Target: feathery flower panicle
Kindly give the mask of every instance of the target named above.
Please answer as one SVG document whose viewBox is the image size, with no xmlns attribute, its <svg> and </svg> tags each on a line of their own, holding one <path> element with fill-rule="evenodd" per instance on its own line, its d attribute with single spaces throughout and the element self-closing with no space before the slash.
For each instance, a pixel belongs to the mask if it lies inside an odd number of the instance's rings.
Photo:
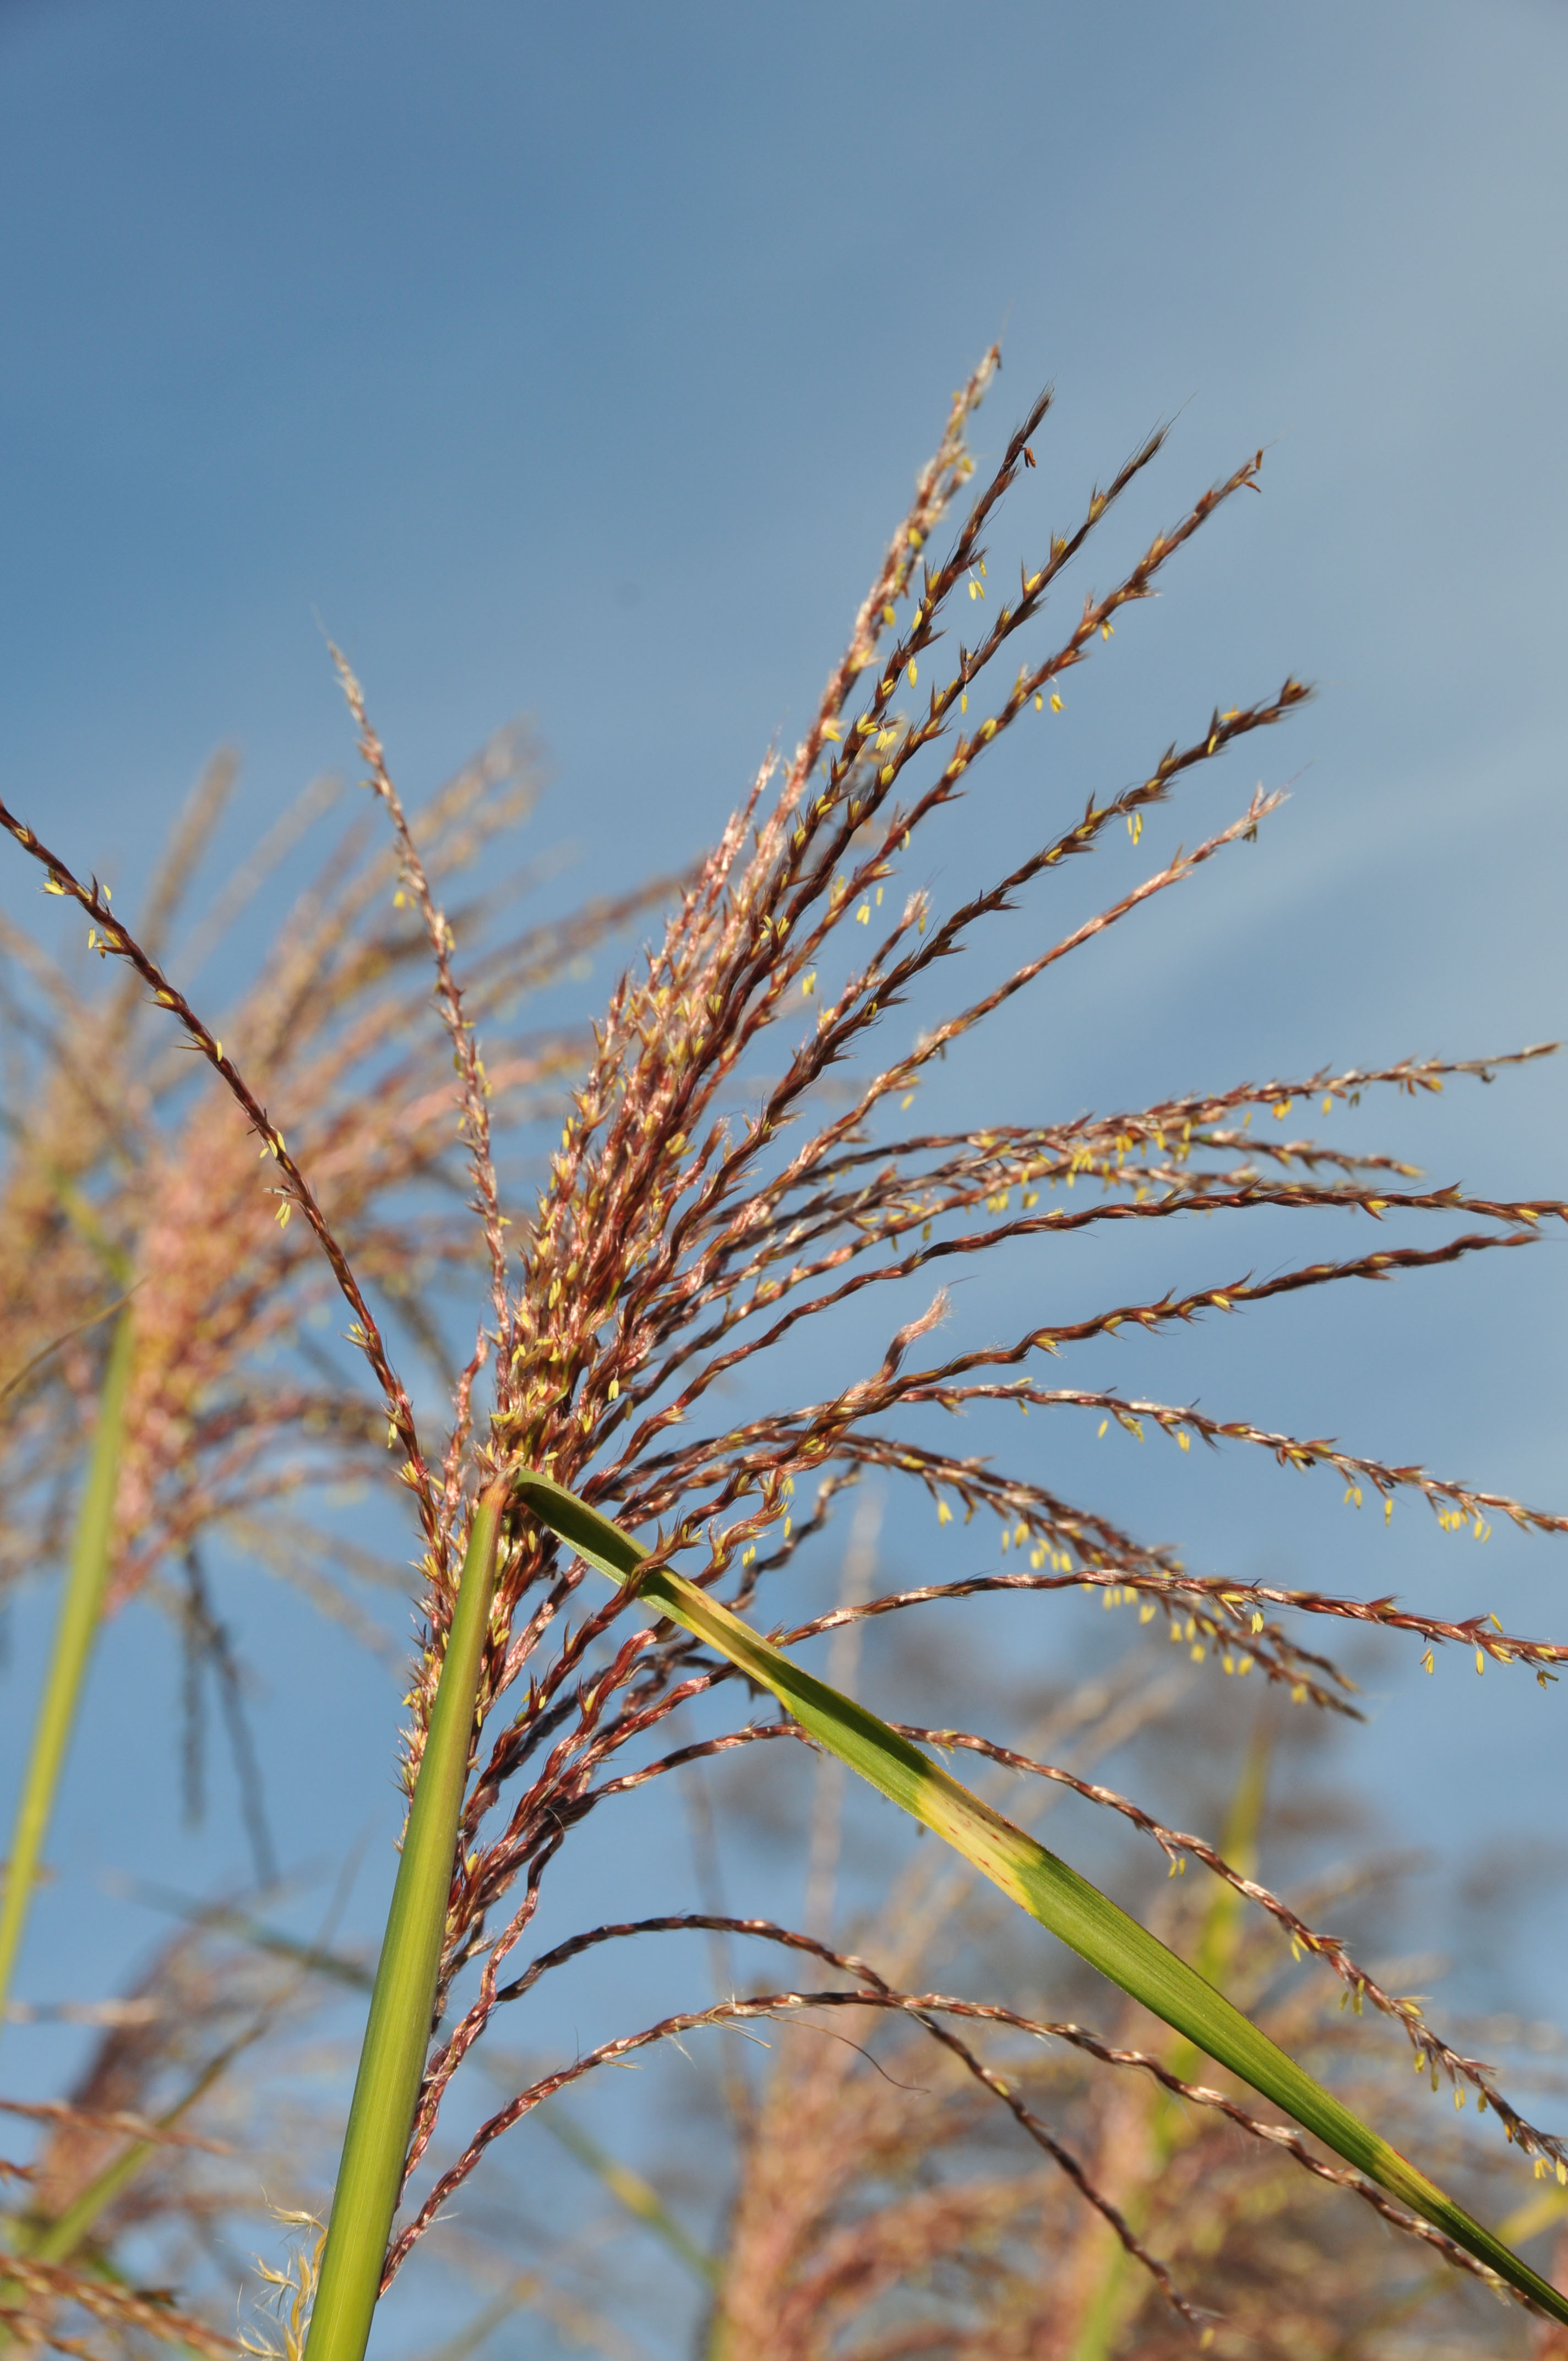
<svg viewBox="0 0 1568 2361">
<path fill-rule="evenodd" d="M 900 1017 L 955 973 L 948 962 L 1034 888 L 1047 913 L 1054 870 L 1082 861 L 1240 746 L 1265 745 L 1310 694 L 1299 679 L 1192 719 L 1135 783 L 1054 825 L 1023 860 L 947 911 L 905 876 L 916 831 L 976 788 L 970 773 L 1011 730 L 1049 730 L 1075 670 L 1116 660 L 1123 612 L 1153 597 L 1189 541 L 1261 476 L 1252 455 L 1058 623 L 1052 597 L 1163 448 L 1158 432 L 1038 546 L 1014 589 L 986 577 L 987 536 L 1033 456 L 1051 397 L 1035 402 L 977 489 L 964 432 L 996 368 L 992 352 L 963 389 L 794 758 L 765 765 L 641 963 L 620 978 L 570 1089 L 544 1186 L 529 1210 L 497 1167 L 492 1093 L 543 1078 L 482 1043 L 507 972 L 464 957 L 356 679 L 338 658 L 371 787 L 393 830 L 378 878 L 416 911 L 434 968 L 447 1090 L 378 1017 L 340 1019 L 356 1056 L 398 1040 L 399 1121 L 362 1141 L 359 1100 L 334 1124 L 274 1124 L 292 1030 L 338 983 L 343 919 L 317 921 L 227 1049 L 101 892 L 1 806 L 3 823 L 222 1078 L 244 1115 L 202 1102 L 233 1155 L 222 1206 L 231 1233 L 258 1218 L 240 1172 L 260 1151 L 281 1220 L 299 1213 L 346 1297 L 422 1537 L 424 1625 L 402 1763 L 411 1794 L 426 1750 L 465 1551 L 479 1517 L 503 1517 L 472 1756 L 437 1976 L 436 2015 L 404 2178 L 422 2164 L 453 2076 L 501 2009 L 587 1948 L 707 1916 L 602 1925 L 520 1970 L 517 1960 L 557 1854 L 598 1806 L 669 1773 L 803 1730 L 792 1719 L 751 1722 L 732 1666 L 691 1632 L 584 1585 L 589 1569 L 507 1487 L 532 1470 L 647 1538 L 639 1582 L 676 1563 L 729 1609 L 785 1614 L 788 1569 L 866 1470 L 921 1486 L 944 1521 L 983 1514 L 1025 1567 L 861 1598 L 788 1631 L 783 1643 L 988 1588 L 1096 1590 L 1163 1625 L 1189 1660 L 1342 1714 L 1355 1709 L 1345 1673 L 1300 1640 L 1302 1616 L 1376 1625 L 1553 1677 L 1563 1645 L 1371 1601 L 1209 1577 L 1030 1473 L 935 1446 L 918 1413 L 981 1405 L 1085 1414 L 1190 1446 L 1259 1445 L 1291 1470 L 1331 1469 L 1354 1491 L 1423 1497 L 1443 1523 L 1568 1531 L 1568 1519 L 1450 1477 L 1190 1407 L 1040 1382 L 1042 1359 L 1127 1328 L 1168 1335 L 1287 1294 L 1427 1269 L 1530 1244 L 1568 1205 L 1420 1188 L 1399 1158 L 1245 1132 L 1252 1112 L 1425 1091 L 1544 1052 L 1262 1079 L 1102 1116 L 941 1134 L 903 1127 L 922 1077 L 1050 969 L 1259 832 L 1282 799 L 1259 785 L 1225 821 L 909 1038 Z M 1466 2269 L 1488 2272 L 1434 2226 L 1161 2051 L 960 1994 L 903 1989 L 881 1969 L 791 1930 L 749 1925 L 845 1980 L 808 1993 L 773 1989 L 663 2017 L 528 2083 L 437 2173 L 389 2246 L 383 2285 L 503 2132 L 591 2070 L 699 2026 L 818 2008 L 913 2024 L 1092 2209 L 1190 2324 L 1196 2307 L 1157 2248 L 981 2047 L 992 2032 L 1039 2038 L 1166 2104 L 1171 2094 L 1365 2202 Z M 1094 1226 L 1264 1212 L 1343 1213 L 1358 1234 L 1342 1255 L 1258 1274 L 1242 1246 L 1215 1246 L 1202 1285 L 1118 1295 L 1085 1318 L 1030 1320 L 1001 1341 L 963 1336 L 938 1283 L 960 1258 Z M 417 1107 L 450 1138 L 454 1103 L 489 1305 L 441 1442 L 423 1436 L 369 1297 L 389 1285 L 397 1237 L 372 1219 L 369 1171 L 422 1170 L 406 1137 Z M 1114 1791 L 980 1732 L 901 1725 L 904 1735 L 1074 1788 L 1182 1861 L 1191 1856 L 1406 2036 L 1421 2070 L 1476 2093 L 1522 2154 L 1568 2174 L 1568 2144 L 1526 2119 L 1483 2065 L 1218 1848 L 1165 1826 Z M 200 1420 L 133 1479 L 131 1527 L 149 1554 L 217 1499 L 246 1506 L 258 1449 L 255 1410 L 192 1504 L 162 1508 Z M 778 1398 L 788 1339 L 811 1340 L 850 1302 L 866 1351 L 851 1381 L 813 1401 Z M 734 1720 L 716 1735 L 670 1746 L 677 1709 L 725 1688 Z M 269 1434 L 331 1415 L 322 1397 L 277 1404 Z M 334 1079 L 356 1070 L 334 1029 L 314 1054 Z M 280 1309 L 293 1298 L 251 1264 L 245 1321 L 269 1286 Z M 731 1426 L 722 1407 L 737 1380 L 763 1405 Z M 1398 1213 L 1420 1243 L 1363 1229 Z M 154 1234 L 138 1268 L 159 1273 L 170 1259 Z M 926 1283 L 927 1308 L 905 1317 L 907 1283 Z M 157 1339 L 164 1295 L 136 1315 Z M 877 2270 L 908 2268 L 908 2241 Z M 946 514 L 968 500 L 941 555 Z"/>
<path fill-rule="evenodd" d="M 306 1159 L 326 1225 L 368 1288 L 387 1302 L 394 1334 L 451 1384 L 442 1300 L 476 1249 L 461 1191 L 460 1093 L 440 1044 L 422 1022 L 428 994 L 422 927 L 400 880 L 400 864 L 363 818 L 349 829 L 293 906 L 259 972 L 210 1038 L 270 1112 L 260 1142 L 225 1087 L 194 1088 L 190 1037 L 175 1044 L 135 974 L 74 973 L 15 928 L 0 928 L 0 995 L 14 1049 L 0 1202 L 5 1518 L 0 1531 L 0 1587 L 59 1549 L 67 1481 L 94 1413 L 110 1312 L 131 1291 L 137 1333 L 110 1602 L 115 1608 L 219 1524 L 233 1537 L 308 1487 L 380 1472 L 387 1457 L 388 1413 L 321 1334 L 337 1290 L 278 1178 L 280 1155 Z M 501 895 L 463 884 L 482 854 L 493 859 L 538 800 L 542 767 L 526 730 L 503 730 L 402 829 L 433 880 L 460 895 L 446 924 L 469 958 L 468 1000 L 491 1030 L 488 1104 L 513 1143 L 556 1104 L 583 1051 L 569 1032 L 521 1030 L 516 1020 L 527 999 L 587 957 L 670 884 L 541 925 L 520 925 L 515 912 L 532 873 L 520 871 Z M 284 858 L 327 813 L 337 788 L 329 781 L 306 791 L 170 955 L 174 977 L 193 977 Z M 159 962 L 236 779 L 233 759 L 222 757 L 203 779 L 150 889 L 137 939 Z M 327 1527 L 293 1529 L 288 1553 L 307 1587 L 353 1571 L 393 1572 L 378 1563 L 350 1569 Z M 109 955 L 118 925 L 104 890 L 90 946 Z M 160 965 L 154 1000 L 182 1005 Z"/>
</svg>

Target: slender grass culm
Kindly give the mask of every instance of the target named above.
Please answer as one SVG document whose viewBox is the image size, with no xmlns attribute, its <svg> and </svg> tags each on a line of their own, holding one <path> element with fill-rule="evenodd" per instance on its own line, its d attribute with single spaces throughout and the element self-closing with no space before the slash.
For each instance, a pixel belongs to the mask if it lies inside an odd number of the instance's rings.
<svg viewBox="0 0 1568 2361">
<path fill-rule="evenodd" d="M 1252 1112 L 1426 1089 L 1540 1055 L 1321 1070 L 1065 1119 L 930 1132 L 903 1122 L 931 1067 L 1059 961 L 1261 830 L 1280 801 L 1260 786 L 1230 818 L 961 1005 L 855 1068 L 989 923 L 1124 828 L 1135 851 L 1146 813 L 1305 702 L 1303 683 L 1206 711 L 1128 787 L 1054 822 L 1024 859 L 943 915 L 922 887 L 882 913 L 916 831 L 970 791 L 971 769 L 1006 731 L 1049 725 L 1068 675 L 1107 653 L 1117 620 L 1151 597 L 1184 545 L 1259 477 L 1259 454 L 1203 495 L 1051 640 L 1048 597 L 1163 447 L 1157 433 L 1023 566 L 1015 598 L 987 588 L 986 533 L 1034 461 L 1050 398 L 1033 404 L 938 561 L 934 537 L 974 473 L 964 434 L 996 365 L 990 355 L 961 391 L 799 748 L 779 774 L 771 762 L 680 896 L 660 947 L 611 993 L 533 1209 L 509 1205 L 491 1142 L 491 1089 L 448 923 L 353 674 L 337 659 L 370 786 L 392 828 L 399 906 L 418 911 L 428 945 L 488 1301 L 440 1445 L 426 1442 L 358 1268 L 287 1129 L 147 945 L 4 805 L 0 819 L 219 1076 L 281 1223 L 302 1215 L 346 1301 L 420 1536 L 423 1626 L 402 1763 L 411 1808 L 308 2334 L 309 2361 L 360 2361 L 378 2294 L 505 2132 L 583 2076 L 697 2027 L 861 2015 L 934 2042 L 1100 2217 L 1181 2322 L 1199 2327 L 1200 2309 L 1127 2212 L 979 2046 L 1000 2027 L 1037 2037 L 1117 2081 L 1134 2077 L 1364 2202 L 1448 2265 L 1563 2324 L 1568 2299 L 1154 1933 L 935 1763 L 932 1746 L 1072 1787 L 1181 1861 L 1193 1857 L 1405 2039 L 1418 2070 L 1487 2112 L 1522 2163 L 1568 2182 L 1568 2144 L 1527 2118 L 1486 2068 L 1248 1870 L 1107 1789 L 983 1732 L 883 1720 L 796 1665 L 792 1652 L 841 1624 L 989 1594 L 1100 1594 L 1179 1636 L 1190 1658 L 1333 1714 L 1354 1711 L 1345 1674 L 1299 1637 L 1300 1617 L 1367 1624 L 1552 1680 L 1568 1646 L 1371 1600 L 1204 1575 L 1037 1477 L 945 1446 L 950 1413 L 1089 1415 L 1176 1443 L 1262 1446 L 1291 1468 L 1332 1467 L 1354 1493 L 1421 1495 L 1451 1531 L 1497 1517 L 1560 1535 L 1568 1519 L 1446 1478 L 1172 1401 L 1042 1381 L 1042 1361 L 1121 1330 L 1156 1336 L 1293 1292 L 1437 1268 L 1529 1243 L 1568 1205 L 1422 1189 L 1398 1158 L 1245 1132 Z M 674 1773 L 696 1779 L 744 1747 L 806 1741 L 828 1752 L 925 1825 L 1120 1988 L 1300 2128 L 1255 2115 L 1234 2092 L 1192 2080 L 1185 2049 L 1150 2049 L 962 1993 L 913 1991 L 816 1933 L 712 1911 L 599 1923 L 518 1963 L 554 1861 L 588 1815 Z M 1154 1290 L 1130 1285 L 1078 1319 L 1031 1311 L 1005 1337 L 925 1345 L 953 1308 L 940 1293 L 864 1355 L 875 1288 L 920 1281 L 945 1263 L 1098 1227 L 1263 1213 L 1370 1213 L 1386 1225 L 1376 1250 Z M 638 2026 L 526 2081 L 433 2173 L 424 2164 L 450 2082 L 501 2011 L 599 1947 L 704 1927 L 778 1945 L 835 1982 L 741 1993 Z M 846 1488 L 870 1472 L 923 1487 L 939 1520 L 992 1518 L 1012 1565 L 875 1596 L 785 1625 L 780 1591 Z M 803 1402 L 786 1342 L 854 1303 L 857 1376 Z M 959 603 L 987 620 L 977 646 L 946 647 Z M 720 2291 L 712 2350 L 740 2353 Z M 758 1690 L 777 1703 L 773 1719 L 746 1718 Z M 784 1625 L 762 1640 L 753 1606 Z"/>
<path fill-rule="evenodd" d="M 310 2333 L 309 2351 L 327 2357 L 362 2353 L 367 2340 L 428 2047 L 459 1818 L 468 1773 L 478 1681 L 488 1639 L 504 1488 L 493 1485 L 477 1507 L 387 1923 L 345 2136 Z"/>
<path fill-rule="evenodd" d="M 99 1400 L 97 1423 L 48 1665 L 12 1831 L 0 1915 L 0 2024 L 3 2027 L 14 1969 L 24 1934 L 38 1870 L 99 1625 L 111 1558 L 115 1499 L 120 1474 L 126 1400 L 134 1346 L 133 1314 L 128 1305 L 117 1316 Z"/>
</svg>

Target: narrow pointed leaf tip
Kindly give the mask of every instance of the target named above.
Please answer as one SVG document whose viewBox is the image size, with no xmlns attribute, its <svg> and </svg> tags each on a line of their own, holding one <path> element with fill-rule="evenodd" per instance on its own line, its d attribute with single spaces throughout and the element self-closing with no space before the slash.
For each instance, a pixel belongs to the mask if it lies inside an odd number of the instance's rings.
<svg viewBox="0 0 1568 2361">
<path fill-rule="evenodd" d="M 581 1557 L 695 1635 L 774 1696 L 814 1740 L 951 1846 L 1031 1916 L 1128 1993 L 1288 2114 L 1352 2166 L 1482 2262 L 1511 2289 L 1553 2320 L 1568 2324 L 1568 2300 L 1303 2070 L 1205 1979 L 1071 1867 L 976 1796 L 916 1746 L 860 1705 L 803 1669 L 705 1591 L 663 1566 L 644 1569 L 647 1554 L 614 1522 L 546 1476 L 522 1471 L 510 1479 L 514 1495 Z"/>
</svg>

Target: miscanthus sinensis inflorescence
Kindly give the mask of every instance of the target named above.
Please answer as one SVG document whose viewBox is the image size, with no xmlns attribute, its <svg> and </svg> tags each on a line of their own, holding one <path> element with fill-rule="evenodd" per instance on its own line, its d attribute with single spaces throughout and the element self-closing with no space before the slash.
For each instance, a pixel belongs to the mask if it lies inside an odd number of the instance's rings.
<svg viewBox="0 0 1568 2361">
<path fill-rule="evenodd" d="M 214 1527 L 269 1560 L 328 1611 L 353 1619 L 353 1598 L 334 1582 L 346 1554 L 361 1576 L 404 1579 L 309 1512 L 312 1492 L 385 1467 L 385 1415 L 344 1381 L 323 1334 L 336 1292 L 314 1241 L 257 1186 L 258 1147 L 226 1092 L 192 1089 L 192 1061 L 132 977 L 54 960 L 45 945 L 0 918 L 0 1004 L 11 1051 L 0 1181 L 0 1326 L 4 1332 L 0 1592 L 60 1552 L 73 1476 L 96 1416 L 109 1311 L 133 1288 L 137 1343 L 125 1419 L 110 1610 L 193 1552 Z M 417 1357 L 444 1389 L 452 1382 L 441 1307 L 477 1245 L 454 1161 L 450 1060 L 439 1032 L 426 1025 L 428 940 L 371 813 L 356 814 L 288 910 L 255 974 L 215 1027 L 309 1169 L 324 1214 L 361 1278 L 387 1303 L 400 1353 Z M 532 1025 L 532 1002 L 629 918 L 668 898 L 673 881 L 531 923 L 529 890 L 552 873 L 549 862 L 504 872 L 508 837 L 537 805 L 543 773 L 532 737 L 519 727 L 501 730 L 420 809 L 413 821 L 424 867 L 452 897 L 451 924 L 468 961 L 470 1005 L 486 1023 L 498 1123 L 506 1139 L 554 1104 L 584 1057 L 581 1029 Z M 205 772 L 170 841 L 135 928 L 146 951 L 189 988 L 288 858 L 330 819 L 342 783 L 324 778 L 305 790 L 187 927 L 180 923 L 236 780 L 235 759 L 221 754 Z M 470 882 L 477 864 L 501 869 L 500 890 Z M 189 1623 L 201 1609 L 170 1599 Z"/>
<path fill-rule="evenodd" d="M 770 762 L 682 898 L 659 949 L 611 995 L 535 1209 L 507 1211 L 489 1145 L 490 1085 L 453 946 L 354 677 L 339 660 L 371 786 L 390 818 L 407 894 L 425 919 L 490 1278 L 489 1305 L 444 1442 L 429 1444 L 304 1157 L 296 1159 L 244 1072 L 108 906 L 9 812 L 5 822 L 219 1071 L 264 1147 L 280 1213 L 302 1212 L 347 1296 L 423 1537 L 425 1639 L 411 1686 L 404 1772 L 411 1788 L 426 1740 L 469 1524 L 481 1491 L 515 1469 L 539 1469 L 652 1542 L 652 1565 L 681 1562 L 729 1607 L 787 1612 L 779 1577 L 829 1516 L 836 1493 L 872 1469 L 924 1486 L 941 1516 L 992 1514 L 1016 1568 L 872 1598 L 784 1632 L 791 1648 L 849 1615 L 871 1617 L 987 1590 L 1109 1592 L 1176 1628 L 1195 1653 L 1332 1710 L 1347 1710 L 1349 1685 L 1328 1657 L 1302 1647 L 1280 1609 L 1386 1625 L 1550 1675 L 1568 1649 L 1370 1601 L 1197 1576 L 1102 1513 L 981 1457 L 947 1453 L 901 1418 L 987 1402 L 1084 1409 L 1177 1439 L 1255 1443 L 1293 1466 L 1332 1466 L 1354 1488 L 1421 1491 L 1446 1524 L 1495 1518 L 1560 1532 L 1568 1521 L 1425 1473 L 1170 1404 L 1042 1383 L 1042 1360 L 1124 1327 L 1157 1332 L 1291 1291 L 1392 1275 L 1524 1243 L 1564 1206 L 1419 1190 L 1397 1159 L 1242 1133 L 1251 1110 L 1430 1088 L 1483 1065 L 1433 1061 L 1277 1079 L 1071 1122 L 883 1137 L 930 1066 L 1052 966 L 1261 828 L 1280 799 L 1259 789 L 1234 818 L 893 1053 L 842 1075 L 890 1019 L 1025 889 L 1172 796 L 1190 774 L 1287 718 L 1309 693 L 1294 677 L 1260 701 L 1216 711 L 1132 785 L 1083 812 L 945 916 L 923 889 L 884 904 L 916 830 L 969 790 L 970 770 L 1008 730 L 1062 703 L 1058 683 L 1099 652 L 1123 609 L 1149 597 L 1183 545 L 1260 471 L 1260 454 L 1205 494 L 1053 642 L 1046 626 L 1049 594 L 1163 443 L 1155 434 L 1004 597 L 983 578 L 988 525 L 1032 458 L 1048 396 L 1035 403 L 939 558 L 934 536 L 974 473 L 963 433 L 995 367 L 991 355 L 962 391 L 802 743 L 782 773 Z M 554 1857 L 588 1812 L 674 1767 L 799 1730 L 792 1721 L 749 1722 L 731 1669 L 668 1621 L 616 1632 L 627 1596 L 580 1591 L 587 1569 L 536 1521 L 515 1514 L 505 1526 L 437 1992 L 444 2023 L 425 2072 L 407 2169 L 423 2156 L 452 2075 L 498 2009 L 588 1947 L 692 1917 L 597 1927 L 521 1971 L 514 1960 Z M 856 1298 L 869 1334 L 879 1289 L 1029 1237 L 1205 1213 L 1328 1209 L 1443 1216 L 1442 1242 L 1351 1256 L 1153 1296 L 942 1354 L 928 1343 L 948 1308 L 941 1293 L 865 1356 L 862 1375 L 824 1400 L 784 1400 L 731 1427 L 717 1407 L 736 1376 L 765 1398 L 785 1339 Z M 1486 2075 L 1326 1936 L 1211 1849 L 1091 1782 L 1078 1785 L 1179 1858 L 1192 1852 L 1406 2031 L 1420 2064 L 1476 2092 L 1536 2162 L 1568 2171 L 1568 2147 L 1522 2119 Z M 480 2129 L 391 2245 L 388 2276 L 503 2129 L 591 2068 L 686 2027 L 788 2009 L 808 1995 L 770 1991 L 640 2028 L 530 2086 Z M 1352 2187 L 1469 2268 L 1469 2257 L 1377 2191 L 1146 2055 L 1055 2026 L 1102 2062 L 1145 2071 Z M 850 1979 L 849 2004 L 909 2014 L 989 2075 L 955 2030 L 975 2004 L 892 1992 L 857 1960 L 784 1934 Z M 730 1681 L 736 1726 L 660 1753 L 678 1707 Z M 1042 2123 L 1018 2118 L 1142 2255 L 1137 2237 Z M 723 1110 L 764 1040 L 777 1069 L 743 1120 Z M 972 1731 L 907 1733 L 1061 1777 Z M 1086 1174 L 1101 1193 L 1050 1202 L 1053 1187 Z M 953 644 L 953 612 L 985 622 L 977 645 Z M 455 2008 L 453 1982 L 473 1962 L 478 1989 Z"/>
</svg>

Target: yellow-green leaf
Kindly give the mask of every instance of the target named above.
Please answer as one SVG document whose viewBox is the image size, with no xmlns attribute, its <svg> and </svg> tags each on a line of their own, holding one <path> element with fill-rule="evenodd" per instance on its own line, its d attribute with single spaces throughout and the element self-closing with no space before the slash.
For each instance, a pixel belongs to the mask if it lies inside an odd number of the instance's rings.
<svg viewBox="0 0 1568 2361">
<path fill-rule="evenodd" d="M 514 1490 L 531 1511 L 588 1562 L 694 1634 L 775 1697 L 812 1737 L 897 1805 L 940 1836 L 1028 1913 L 1124 1990 L 1266 2098 L 1399 2202 L 1439 2229 L 1553 2319 L 1568 2324 L 1568 2300 L 1315 2080 L 1200 1974 L 1071 1867 L 991 1807 L 876 1716 L 800 1667 L 696 1586 L 662 1566 L 643 1573 L 646 1554 L 620 1527 L 549 1477 L 527 1472 L 513 1478 Z"/>
</svg>

